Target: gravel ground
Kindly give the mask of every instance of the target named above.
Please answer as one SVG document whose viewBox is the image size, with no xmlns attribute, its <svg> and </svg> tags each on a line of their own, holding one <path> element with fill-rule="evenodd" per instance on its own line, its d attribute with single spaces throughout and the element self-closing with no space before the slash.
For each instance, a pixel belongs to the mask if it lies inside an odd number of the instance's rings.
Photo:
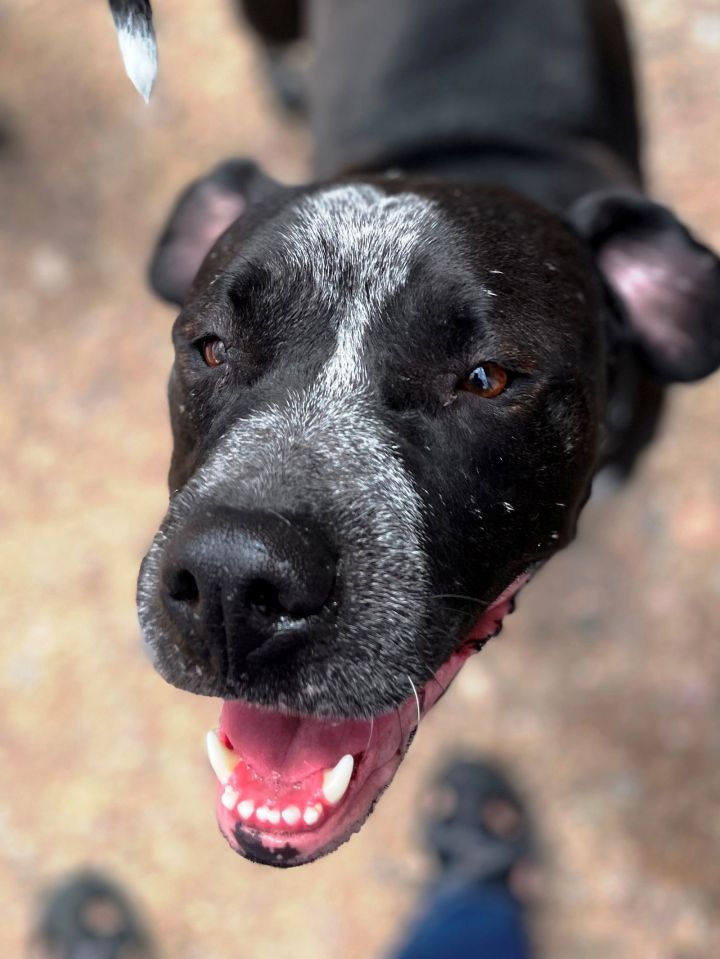
<svg viewBox="0 0 720 959">
<path fill-rule="evenodd" d="M 146 906 L 168 959 L 373 957 L 383 955 L 401 927 L 426 876 L 413 828 L 418 797 L 437 757 L 461 745 L 503 758 L 534 798 L 548 851 L 546 896 L 536 922 L 545 955 L 563 959 L 707 959 L 720 955 L 720 661 L 717 654 L 720 583 L 720 378 L 675 392 L 664 432 L 629 489 L 587 508 L 578 542 L 537 578 L 501 637 L 467 668 L 443 704 L 428 718 L 397 781 L 359 837 L 320 864 L 285 873 L 251 865 L 231 854 L 216 832 L 202 734 L 217 720 L 217 704 L 176 692 L 155 676 L 141 652 L 132 599 L 138 561 L 164 508 L 169 439 L 164 400 L 172 313 L 152 300 L 142 283 L 146 254 L 173 197 L 189 178 L 228 154 L 254 155 L 282 179 L 302 178 L 309 149 L 302 132 L 274 113 L 252 49 L 222 0 L 205 0 L 202 27 L 197 3 L 157 0 L 163 69 L 155 100 L 145 109 L 122 74 L 105 4 L 48 0 L 0 0 L 0 122 L 8 136 L 0 155 L 0 321 L 3 330 L 0 486 L 3 645 L 0 651 L 0 955 L 20 956 L 35 895 L 47 882 L 83 862 L 102 866 L 131 885 Z M 702 233 L 720 246 L 720 13 L 714 0 L 632 0 L 644 91 L 654 189 Z"/>
</svg>

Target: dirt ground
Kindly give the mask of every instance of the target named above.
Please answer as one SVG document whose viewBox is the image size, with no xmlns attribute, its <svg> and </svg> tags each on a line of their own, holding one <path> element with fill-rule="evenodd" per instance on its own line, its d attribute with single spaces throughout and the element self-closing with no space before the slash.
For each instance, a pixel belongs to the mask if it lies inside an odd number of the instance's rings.
<svg viewBox="0 0 720 959">
<path fill-rule="evenodd" d="M 105 4 L 51 0 L 0 0 L 0 124 L 8 135 L 0 154 L 0 327 L 2 334 L 0 501 L 3 636 L 0 661 L 0 955 L 20 956 L 36 892 L 78 863 L 100 865 L 131 885 L 147 909 L 167 959 L 374 957 L 384 955 L 402 927 L 426 875 L 414 832 L 416 803 L 436 758 L 461 744 L 508 762 L 535 802 L 548 850 L 547 891 L 536 925 L 545 956 L 561 959 L 706 959 L 720 955 L 720 459 L 720 378 L 676 391 L 663 434 L 627 491 L 587 508 L 578 542 L 536 578 L 502 636 L 464 671 L 452 692 L 424 724 L 395 784 L 361 834 L 331 858 L 285 873 L 248 864 L 230 852 L 216 831 L 202 737 L 217 719 L 218 705 L 171 689 L 153 673 L 141 649 L 132 598 L 138 562 L 164 508 L 169 439 L 164 397 L 172 312 L 149 297 L 142 276 L 147 252 L 172 199 L 189 178 L 229 154 L 253 155 L 279 178 L 302 178 L 309 149 L 302 132 L 274 112 L 252 48 L 221 0 L 173 0 L 156 3 L 162 62 L 156 98 L 147 109 L 123 76 Z M 716 0 L 633 0 L 631 5 L 645 94 L 650 166 L 656 194 L 671 202 L 700 233 L 720 246 L 720 14 Z"/>
</svg>

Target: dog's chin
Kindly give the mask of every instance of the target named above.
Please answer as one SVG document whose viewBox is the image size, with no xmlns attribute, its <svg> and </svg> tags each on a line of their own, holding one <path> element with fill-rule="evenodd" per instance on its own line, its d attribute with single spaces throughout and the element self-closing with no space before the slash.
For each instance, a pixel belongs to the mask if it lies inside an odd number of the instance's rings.
<svg viewBox="0 0 720 959">
<path fill-rule="evenodd" d="M 518 578 L 484 613 L 460 649 L 452 654 L 425 685 L 415 689 L 396 710 L 367 719 L 337 720 L 270 710 L 238 700 L 224 701 L 218 730 L 208 733 L 208 754 L 217 779 L 217 818 L 222 833 L 233 849 L 252 861 L 282 867 L 303 865 L 332 852 L 358 831 L 395 775 L 414 736 L 421 717 L 438 701 L 469 657 L 487 639 L 498 632 L 505 616 L 513 609 L 515 595 L 530 577 L 526 574 Z"/>
</svg>

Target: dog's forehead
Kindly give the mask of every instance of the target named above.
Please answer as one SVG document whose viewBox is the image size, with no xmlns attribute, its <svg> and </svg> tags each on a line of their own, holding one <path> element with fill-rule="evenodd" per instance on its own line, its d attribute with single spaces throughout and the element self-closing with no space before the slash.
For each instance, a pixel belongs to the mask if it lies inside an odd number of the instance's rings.
<svg viewBox="0 0 720 959">
<path fill-rule="evenodd" d="M 304 275 L 327 305 L 341 332 L 350 320 L 356 330 L 392 326 L 392 314 L 401 314 L 401 326 L 414 335 L 418 324 L 406 322 L 408 317 L 423 317 L 423 332 L 433 333 L 432 309 L 439 317 L 463 310 L 472 302 L 476 317 L 485 316 L 498 334 L 511 338 L 524 337 L 529 345 L 539 337 L 545 345 L 554 337 L 564 341 L 568 333 L 575 339 L 596 327 L 595 308 L 589 304 L 596 281 L 578 244 L 560 220 L 509 192 L 481 188 L 429 190 L 421 183 L 388 181 L 382 184 L 357 182 L 332 186 L 298 197 L 279 230 L 281 239 L 275 247 L 277 269 L 286 276 L 288 272 Z M 399 292 L 403 295 L 389 312 L 385 309 Z M 556 323 L 549 328 L 545 318 L 554 314 Z"/>
<path fill-rule="evenodd" d="M 276 278 L 299 276 L 337 303 L 358 299 L 377 309 L 408 282 L 432 284 L 434 288 L 448 291 L 461 285 L 483 298 L 494 277 L 511 274 L 515 279 L 508 301 L 544 298 L 548 271 L 554 272 L 553 286 L 575 293 L 593 281 L 578 242 L 559 219 L 511 192 L 478 186 L 442 188 L 421 181 L 389 179 L 385 182 L 354 182 L 329 185 L 296 195 L 275 217 L 261 226 L 257 251 Z"/>
<path fill-rule="evenodd" d="M 584 340 L 597 334 L 598 322 L 593 293 L 594 275 L 584 262 L 579 243 L 558 219 L 512 193 L 472 185 L 439 188 L 423 181 L 389 179 L 332 183 L 286 193 L 281 203 L 249 212 L 220 241 L 204 267 L 187 315 L 228 313 L 246 348 L 272 356 L 281 346 L 286 362 L 292 354 L 307 365 L 333 350 L 345 357 L 378 346 L 378 337 L 391 336 L 394 350 L 418 354 L 418 335 L 426 346 L 425 354 L 456 352 L 463 348 L 464 338 L 448 339 L 456 320 L 469 332 L 471 316 L 478 336 L 490 331 L 505 349 L 545 350 L 553 344 L 571 358 L 584 349 Z"/>
</svg>

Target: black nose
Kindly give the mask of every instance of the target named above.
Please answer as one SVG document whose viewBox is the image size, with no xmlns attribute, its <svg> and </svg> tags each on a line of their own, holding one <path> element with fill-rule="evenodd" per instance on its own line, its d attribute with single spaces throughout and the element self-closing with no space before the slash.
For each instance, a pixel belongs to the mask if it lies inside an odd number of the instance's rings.
<svg viewBox="0 0 720 959">
<path fill-rule="evenodd" d="M 307 632 L 308 618 L 324 611 L 332 594 L 336 570 L 335 556 L 320 532 L 312 527 L 274 512 L 240 510 L 226 507 L 201 510 L 168 544 L 163 565 L 161 586 L 163 602 L 168 613 L 184 635 L 199 639 L 209 651 L 220 646 L 231 667 L 263 646 L 273 647 L 273 638 L 296 642 Z"/>
</svg>

